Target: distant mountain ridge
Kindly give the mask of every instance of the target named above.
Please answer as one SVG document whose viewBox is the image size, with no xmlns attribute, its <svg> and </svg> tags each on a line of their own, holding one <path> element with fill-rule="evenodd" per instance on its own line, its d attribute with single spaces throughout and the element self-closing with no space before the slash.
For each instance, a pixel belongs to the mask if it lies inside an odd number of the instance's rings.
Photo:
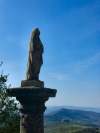
<svg viewBox="0 0 100 133">
<path fill-rule="evenodd" d="M 80 110 L 68 109 L 63 108 L 61 109 L 48 114 L 45 114 L 45 121 L 60 121 L 65 118 L 66 118 L 73 122 L 84 124 L 89 124 L 100 125 L 100 113 L 98 113 L 90 111 L 84 111 Z"/>
<path fill-rule="evenodd" d="M 96 107 L 83 107 L 69 106 L 47 106 L 47 111 L 46 109 L 45 114 L 58 110 L 62 108 L 69 109 L 81 110 L 86 111 L 91 111 L 95 112 L 100 113 L 100 108 Z"/>
</svg>

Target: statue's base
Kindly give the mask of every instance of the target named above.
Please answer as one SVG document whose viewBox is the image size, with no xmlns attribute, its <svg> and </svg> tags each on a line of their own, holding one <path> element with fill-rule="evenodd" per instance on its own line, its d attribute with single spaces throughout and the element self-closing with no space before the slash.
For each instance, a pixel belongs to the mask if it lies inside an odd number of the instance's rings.
<svg viewBox="0 0 100 133">
<path fill-rule="evenodd" d="M 44 127 L 43 114 L 46 108 L 45 106 L 45 102 L 50 98 L 48 97 L 54 97 L 56 96 L 56 92 L 58 92 L 54 89 L 38 87 L 30 86 L 30 85 L 26 87 L 10 88 L 8 88 L 7 91 L 8 95 L 12 97 L 16 97 L 16 98 L 20 103 L 20 105 L 18 109 L 20 110 L 20 133 L 44 133 Z M 25 84 L 24 84 L 25 86 L 27 85 Z M 23 82 L 22 85 L 23 87 Z"/>
<path fill-rule="evenodd" d="M 21 85 L 21 87 L 27 87 L 31 86 L 38 87 L 44 87 L 44 82 L 39 80 L 22 80 Z"/>
<path fill-rule="evenodd" d="M 51 97 L 55 97 L 56 95 L 57 90 L 56 89 L 46 88 L 38 87 L 30 86 L 28 87 L 23 87 L 13 88 L 9 88 L 7 89 L 7 93 L 8 93 L 10 97 L 16 97 L 16 100 L 17 98 L 20 102 L 19 98 L 23 99 L 24 97 L 24 100 L 28 100 L 32 98 L 33 99 L 36 97 L 49 97 L 47 98 Z"/>
</svg>

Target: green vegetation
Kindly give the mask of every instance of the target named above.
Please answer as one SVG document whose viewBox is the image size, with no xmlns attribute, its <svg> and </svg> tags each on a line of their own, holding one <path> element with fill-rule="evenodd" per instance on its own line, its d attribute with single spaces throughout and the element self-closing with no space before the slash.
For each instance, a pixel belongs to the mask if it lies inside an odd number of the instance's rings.
<svg viewBox="0 0 100 133">
<path fill-rule="evenodd" d="M 62 108 L 64 109 L 61 109 L 45 115 L 45 119 L 44 128 L 45 133 L 100 133 L 100 113 L 97 113 L 89 111 L 76 110 L 66 109 Z"/>
<path fill-rule="evenodd" d="M 70 123 L 66 122 L 56 122 L 50 121 L 52 122 L 49 121 L 47 122 L 45 122 L 44 125 L 44 133 L 100 133 L 100 130 L 97 128 L 86 126 L 82 125 L 69 122 Z"/>
<path fill-rule="evenodd" d="M 6 90 L 7 86 L 6 84 L 8 76 L 9 75 L 4 75 L 3 72 L 3 70 L 0 75 L 0 133 L 19 133 L 19 117 L 17 108 L 17 104 L 15 103 L 14 99 L 13 99 L 9 97 L 8 96 Z M 2 64 L 1 62 L 0 67 Z"/>
<path fill-rule="evenodd" d="M 66 118 L 72 122 L 74 123 L 78 123 L 90 125 L 96 125 L 100 126 L 100 113 L 99 113 L 88 111 L 77 110 L 67 109 L 62 108 L 62 109 L 55 111 L 45 115 L 45 120 L 48 121 L 60 121 Z"/>
</svg>

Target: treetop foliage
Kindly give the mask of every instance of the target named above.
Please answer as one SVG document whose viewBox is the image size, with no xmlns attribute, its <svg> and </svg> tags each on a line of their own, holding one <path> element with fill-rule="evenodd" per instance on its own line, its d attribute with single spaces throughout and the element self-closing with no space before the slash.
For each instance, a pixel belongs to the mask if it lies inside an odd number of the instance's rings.
<svg viewBox="0 0 100 133">
<path fill-rule="evenodd" d="M 17 104 L 14 99 L 9 97 L 6 91 L 7 87 L 8 88 L 6 84 L 8 77 L 8 75 L 4 75 L 3 72 L 3 71 L 2 69 L 0 76 L 0 133 L 12 133 L 10 132 L 15 133 L 19 133 L 19 113 L 17 108 Z M 2 64 L 2 63 L 1 61 L 0 68 Z M 9 86 L 10 88 L 10 85 Z"/>
</svg>

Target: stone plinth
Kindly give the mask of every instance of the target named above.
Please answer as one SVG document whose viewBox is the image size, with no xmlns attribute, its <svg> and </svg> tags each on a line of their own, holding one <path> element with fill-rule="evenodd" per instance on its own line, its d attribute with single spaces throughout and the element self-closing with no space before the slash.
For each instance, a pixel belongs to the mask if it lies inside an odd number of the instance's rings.
<svg viewBox="0 0 100 133">
<path fill-rule="evenodd" d="M 20 105 L 18 109 L 20 110 L 20 133 L 44 133 L 44 119 L 43 114 L 46 108 L 45 106 L 45 102 L 50 98 L 48 97 L 55 97 L 57 91 L 54 89 L 38 87 L 34 87 L 30 86 L 31 87 L 27 87 L 11 88 L 7 89 L 8 94 L 12 97 L 16 97 L 16 98 L 20 103 Z"/>
<path fill-rule="evenodd" d="M 44 85 L 44 82 L 39 80 L 22 80 L 21 85 L 21 87 L 25 87 L 29 86 L 27 87 L 31 86 L 38 87 L 42 87 L 43 89 Z"/>
</svg>

